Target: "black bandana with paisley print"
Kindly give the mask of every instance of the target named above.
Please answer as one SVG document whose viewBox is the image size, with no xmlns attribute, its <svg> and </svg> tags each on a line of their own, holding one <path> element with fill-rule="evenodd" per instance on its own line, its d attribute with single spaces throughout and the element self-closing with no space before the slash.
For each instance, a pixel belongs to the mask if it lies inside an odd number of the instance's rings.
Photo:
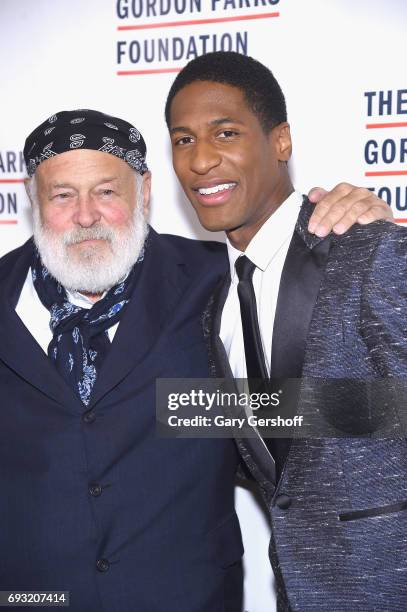
<svg viewBox="0 0 407 612">
<path fill-rule="evenodd" d="M 146 162 L 146 144 L 140 132 L 128 122 L 101 112 L 87 109 L 81 109 L 72 111 L 61 111 L 50 117 L 32 132 L 26 140 L 23 153 L 27 171 L 30 177 L 34 174 L 37 167 L 44 161 L 56 155 L 76 149 L 90 149 L 112 154 L 126 162 L 132 168 L 143 175 L 148 169 Z"/>
</svg>

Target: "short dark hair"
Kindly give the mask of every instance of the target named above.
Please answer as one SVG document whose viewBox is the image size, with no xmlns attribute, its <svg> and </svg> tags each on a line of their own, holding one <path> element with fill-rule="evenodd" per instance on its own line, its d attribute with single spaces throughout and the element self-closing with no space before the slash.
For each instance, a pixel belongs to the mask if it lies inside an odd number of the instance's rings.
<svg viewBox="0 0 407 612">
<path fill-rule="evenodd" d="M 211 81 L 233 86 L 238 88 L 242 91 L 250 109 L 257 117 L 263 129 L 267 133 L 274 127 L 280 123 L 287 121 L 286 105 L 284 95 L 279 84 L 269 69 L 253 58 L 234 52 L 213 52 L 198 57 L 189 62 L 177 76 L 172 85 L 167 98 L 165 109 L 165 117 L 168 128 L 170 128 L 170 119 L 171 105 L 174 97 L 184 87 L 196 81 Z"/>
</svg>

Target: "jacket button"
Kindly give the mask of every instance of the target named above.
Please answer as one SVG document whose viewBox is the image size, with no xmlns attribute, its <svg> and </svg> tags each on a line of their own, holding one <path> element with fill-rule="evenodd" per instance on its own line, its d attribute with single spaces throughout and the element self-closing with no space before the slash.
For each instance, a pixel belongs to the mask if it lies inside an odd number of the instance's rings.
<svg viewBox="0 0 407 612">
<path fill-rule="evenodd" d="M 282 494 L 277 497 L 275 501 L 275 505 L 279 508 L 283 510 L 284 510 L 288 509 L 291 505 L 292 501 L 290 497 L 284 494 Z"/>
<path fill-rule="evenodd" d="M 96 563 L 96 567 L 98 571 L 103 573 L 108 571 L 110 567 L 110 564 L 108 560 L 103 558 L 99 559 L 98 559 Z"/>
<path fill-rule="evenodd" d="M 91 496 L 96 497 L 100 496 L 102 492 L 102 487 L 101 485 L 96 483 L 93 483 L 89 485 L 88 490 Z"/>
<path fill-rule="evenodd" d="M 96 418 L 96 414 L 94 410 L 89 410 L 82 415 L 82 419 L 84 423 L 89 424 L 94 422 Z"/>
</svg>

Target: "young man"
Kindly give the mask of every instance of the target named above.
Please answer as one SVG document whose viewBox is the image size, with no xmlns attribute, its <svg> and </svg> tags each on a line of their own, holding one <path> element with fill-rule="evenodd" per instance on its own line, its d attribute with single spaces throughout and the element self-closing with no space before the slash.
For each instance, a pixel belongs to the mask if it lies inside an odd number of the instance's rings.
<svg viewBox="0 0 407 612">
<path fill-rule="evenodd" d="M 167 99 L 166 116 L 172 142 L 174 169 L 203 226 L 212 231 L 226 230 L 230 270 L 208 308 L 205 330 L 211 344 L 217 375 L 257 378 L 273 377 L 370 378 L 407 374 L 406 337 L 407 333 L 404 306 L 407 242 L 407 231 L 387 222 L 366 227 L 355 226 L 349 234 L 322 239 L 307 231 L 312 206 L 294 190 L 287 168 L 292 146 L 283 93 L 271 72 L 257 61 L 236 53 L 211 53 L 190 62 L 176 78 Z M 407 449 L 405 440 L 296 440 L 274 439 L 265 444 L 258 438 L 239 440 L 239 449 L 260 485 L 271 514 L 273 533 L 269 552 L 278 583 L 279 610 L 335 610 L 406 609 L 407 600 L 403 574 L 407 566 L 407 552 L 403 543 L 407 527 L 406 496 Z"/>
</svg>

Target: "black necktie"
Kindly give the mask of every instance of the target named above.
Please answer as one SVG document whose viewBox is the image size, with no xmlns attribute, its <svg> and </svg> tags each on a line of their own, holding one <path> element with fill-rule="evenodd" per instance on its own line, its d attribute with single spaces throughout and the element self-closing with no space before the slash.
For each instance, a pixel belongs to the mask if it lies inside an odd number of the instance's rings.
<svg viewBox="0 0 407 612">
<path fill-rule="evenodd" d="M 256 267 L 246 256 L 240 256 L 235 263 L 235 267 L 239 280 L 237 289 L 240 303 L 241 316 L 246 359 L 247 375 L 247 379 L 268 379 L 268 375 L 263 352 L 260 332 L 257 314 L 257 308 L 255 295 L 252 280 L 253 273 Z"/>
</svg>

